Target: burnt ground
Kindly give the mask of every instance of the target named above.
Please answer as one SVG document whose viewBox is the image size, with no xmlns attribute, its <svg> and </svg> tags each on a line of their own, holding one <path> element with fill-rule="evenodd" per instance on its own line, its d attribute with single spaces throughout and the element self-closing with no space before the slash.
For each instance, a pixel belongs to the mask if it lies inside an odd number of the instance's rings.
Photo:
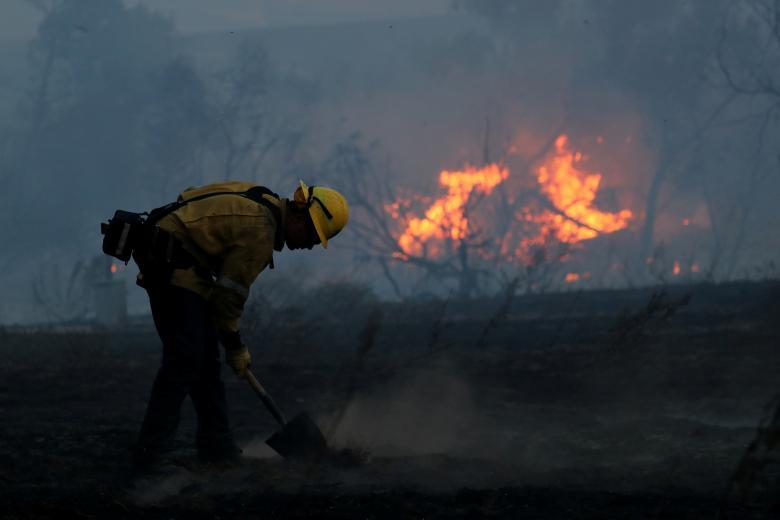
<svg viewBox="0 0 780 520">
<path fill-rule="evenodd" d="M 266 321 L 249 331 L 257 375 L 289 414 L 304 409 L 314 416 L 334 445 L 361 453 L 366 461 L 358 466 L 287 463 L 262 442 L 276 427 L 246 384 L 225 373 L 236 435 L 246 454 L 244 464 L 229 469 L 198 464 L 193 447 L 194 415 L 186 403 L 177 446 L 168 465 L 153 475 L 132 476 L 128 456 L 159 359 L 158 339 L 143 323 L 119 332 L 34 332 L 5 329 L 0 334 L 0 499 L 4 518 L 199 518 L 439 518 L 776 518 L 780 510 L 777 401 L 780 367 L 780 283 L 765 282 L 624 291 L 607 291 L 469 301 L 415 301 L 397 305 L 335 300 L 326 316 L 306 317 L 293 308 L 266 310 Z"/>
</svg>

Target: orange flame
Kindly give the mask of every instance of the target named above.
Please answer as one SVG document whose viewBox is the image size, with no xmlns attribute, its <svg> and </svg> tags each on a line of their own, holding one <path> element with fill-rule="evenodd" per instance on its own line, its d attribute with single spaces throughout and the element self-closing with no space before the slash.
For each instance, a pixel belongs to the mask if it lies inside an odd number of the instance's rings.
<svg viewBox="0 0 780 520">
<path fill-rule="evenodd" d="M 551 243 L 573 244 L 626 228 L 633 217 L 632 211 L 623 209 L 615 213 L 602 211 L 594 205 L 602 178 L 602 173 L 586 171 L 584 165 L 589 158 L 581 152 L 570 150 L 568 136 L 561 134 L 555 141 L 554 151 L 535 170 L 537 184 L 545 202 L 541 207 L 533 204 L 516 210 L 514 224 L 503 235 L 496 237 L 501 256 L 510 261 L 517 260 L 530 263 L 534 257 L 533 249 Z M 510 175 L 508 169 L 502 165 L 490 164 L 481 168 L 467 166 L 463 171 L 440 171 L 439 183 L 448 193 L 430 203 L 423 217 L 405 217 L 404 213 L 411 208 L 411 199 L 400 199 L 384 207 L 394 219 L 403 222 L 403 230 L 397 240 L 400 250 L 393 254 L 394 258 L 405 261 L 411 256 L 438 256 L 446 243 L 458 242 L 467 238 L 472 231 L 467 213 L 469 200 L 474 192 L 488 195 Z M 583 279 L 587 276 L 571 272 L 565 281 L 569 283 Z M 517 194 L 506 193 L 507 203 L 511 205 L 516 200 Z M 603 144 L 603 136 L 596 141 Z M 419 202 L 422 197 L 413 197 Z"/>
<path fill-rule="evenodd" d="M 118 271 L 118 267 L 117 265 L 112 263 L 110 267 L 110 271 L 113 275 L 114 274 Z"/>
<path fill-rule="evenodd" d="M 602 177 L 601 173 L 587 173 L 578 168 L 577 164 L 584 159 L 580 152 L 572 153 L 568 148 L 568 136 L 562 135 L 555 140 L 555 155 L 537 169 L 537 180 L 542 190 L 554 207 L 555 211 L 547 210 L 533 219 L 561 242 L 572 243 L 594 238 L 601 233 L 611 233 L 625 228 L 633 215 L 630 210 L 625 209 L 615 213 L 602 212 L 594 207 L 594 203 Z"/>
<path fill-rule="evenodd" d="M 447 195 L 438 199 L 427 209 L 423 218 L 413 217 L 406 222 L 406 227 L 397 242 L 405 254 L 418 255 L 422 253 L 422 244 L 432 239 L 442 241 L 448 239 L 459 241 L 467 237 L 469 230 L 469 220 L 466 214 L 466 206 L 473 192 L 488 194 L 500 183 L 508 177 L 508 170 L 496 164 L 491 164 L 481 168 L 468 166 L 462 171 L 440 171 L 439 184 L 447 189 Z"/>
</svg>

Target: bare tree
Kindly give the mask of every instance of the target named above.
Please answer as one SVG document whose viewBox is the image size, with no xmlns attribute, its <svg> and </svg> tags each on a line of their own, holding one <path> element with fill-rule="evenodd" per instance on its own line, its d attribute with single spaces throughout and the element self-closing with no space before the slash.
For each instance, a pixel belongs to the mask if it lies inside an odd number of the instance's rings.
<svg viewBox="0 0 780 520">
<path fill-rule="evenodd" d="M 201 184 L 203 167 L 213 129 L 214 115 L 211 110 L 205 84 L 195 67 L 185 58 L 177 57 L 151 78 L 157 88 L 157 94 L 147 106 L 142 116 L 142 140 L 143 153 L 155 190 L 164 202 L 174 192 L 189 184 Z"/>
<path fill-rule="evenodd" d="M 737 196 L 727 218 L 734 226 L 734 237 L 724 259 L 724 270 L 726 277 L 731 277 L 737 268 L 749 228 L 749 222 L 755 210 L 755 199 L 770 175 L 777 173 L 777 164 L 771 166 L 767 163 L 777 153 L 776 149 L 767 149 L 767 140 L 780 115 L 780 3 L 776 0 L 738 0 L 732 4 L 724 17 L 717 52 L 718 67 L 729 89 L 744 102 L 748 113 L 740 115 L 736 123 L 749 126 L 747 131 L 755 133 L 755 144 L 748 157 L 747 178 Z"/>
<path fill-rule="evenodd" d="M 738 256 L 742 249 L 748 221 L 756 194 L 769 175 L 777 173 L 777 164 L 770 168 L 765 166 L 762 159 L 766 151 L 765 141 L 769 126 L 777 121 L 780 110 L 780 0 L 738 0 L 733 3 L 723 21 L 721 37 L 718 48 L 718 66 L 730 89 L 746 101 L 753 110 L 741 121 L 756 125 L 757 140 L 750 161 L 748 181 L 745 189 L 739 198 L 739 209 L 736 213 L 737 235 L 727 259 L 726 274 L 731 275 L 736 267 Z M 756 437 L 747 449 L 731 479 L 729 493 L 723 502 L 734 496 L 744 500 L 750 495 L 770 461 L 776 456 L 780 429 L 780 399 L 775 398 L 766 408 L 767 412 Z M 777 150 L 772 148 L 771 155 L 776 156 Z"/>
<path fill-rule="evenodd" d="M 148 164 L 142 156 L 143 118 L 157 98 L 155 75 L 169 63 L 173 55 L 172 22 L 140 5 L 128 7 L 119 0 L 51 0 L 32 3 L 44 15 L 29 46 L 30 82 L 18 106 L 23 127 L 16 131 L 16 152 L 9 162 L 14 184 L 5 188 L 14 194 L 14 203 L 21 207 L 39 202 L 42 188 L 57 197 L 47 197 L 47 212 L 27 212 L 19 230 L 36 229 L 36 234 L 21 230 L 9 242 L 34 256 L 53 244 L 75 247 L 86 237 L 84 213 L 94 215 L 106 210 L 103 200 L 85 187 L 102 188 L 126 195 L 134 190 Z"/>
<path fill-rule="evenodd" d="M 49 104 L 50 86 L 54 64 L 57 57 L 58 48 L 61 44 L 61 35 L 53 31 L 49 36 L 40 38 L 38 45 L 33 48 L 33 53 L 40 62 L 39 74 L 31 91 L 32 116 L 30 120 L 30 127 L 29 134 L 31 138 L 39 133 L 41 127 L 49 112 Z M 63 0 L 28 0 L 29 4 L 36 8 L 45 19 L 51 15 L 63 4 Z"/>
<path fill-rule="evenodd" d="M 492 239 L 486 236 L 484 230 L 472 228 L 467 235 L 455 239 L 444 228 L 437 229 L 444 238 L 438 245 L 442 250 L 434 251 L 429 243 L 420 240 L 417 251 L 405 250 L 399 243 L 400 228 L 402 224 L 417 215 L 419 208 L 414 203 L 415 197 L 411 194 L 404 196 L 400 189 L 389 182 L 394 176 L 390 173 L 386 161 L 381 167 L 371 160 L 360 144 L 359 135 L 355 134 L 349 140 L 334 147 L 324 166 L 325 172 L 337 172 L 341 179 L 349 179 L 345 184 L 351 187 L 348 196 L 356 216 L 350 224 L 358 240 L 357 248 L 360 257 L 366 260 L 376 261 L 397 295 L 401 296 L 402 291 L 393 270 L 402 265 L 408 265 L 423 273 L 421 282 L 434 282 L 439 283 L 450 281 L 457 283 L 459 294 L 466 296 L 477 293 L 481 281 L 491 275 L 486 268 L 474 260 L 474 252 L 488 248 Z M 470 195 L 467 204 L 463 209 L 464 215 L 471 217 L 485 199 Z M 431 225 L 442 226 L 447 224 L 442 222 Z"/>
<path fill-rule="evenodd" d="M 399 280 L 400 272 L 410 269 L 419 275 L 418 288 L 430 283 L 437 287 L 455 283 L 458 296 L 468 297 L 512 284 L 513 288 L 525 292 L 542 292 L 550 287 L 559 270 L 559 262 L 569 251 L 568 246 L 549 236 L 528 248 L 525 258 L 519 259 L 515 253 L 525 234 L 539 230 L 525 230 L 517 214 L 530 204 L 570 217 L 533 189 L 524 191 L 520 186 L 507 187 L 500 181 L 492 191 L 471 188 L 453 221 L 450 217 L 435 219 L 426 214 L 433 204 L 433 198 L 410 192 L 390 182 L 397 177 L 390 169 L 389 162 L 376 159 L 380 153 L 378 143 L 364 144 L 360 135 L 356 133 L 334 147 L 322 165 L 322 178 L 338 178 L 347 189 L 347 197 L 353 212 L 350 227 L 357 240 L 354 246 L 359 259 L 376 263 L 396 294 L 401 297 L 404 291 Z M 557 135 L 545 142 L 533 153 L 517 162 L 518 171 L 526 172 L 550 151 Z M 498 169 L 505 159 L 505 155 L 492 164 L 488 145 L 489 127 L 487 123 L 483 151 L 483 166 L 493 165 Z M 430 230 L 431 239 L 404 232 L 411 221 Z M 466 221 L 467 227 L 457 227 Z"/>
<path fill-rule="evenodd" d="M 212 141 L 212 149 L 216 153 L 220 171 L 225 180 L 233 179 L 240 174 L 245 178 L 257 181 L 259 172 L 272 152 L 282 150 L 292 151 L 300 143 L 301 131 L 292 122 L 292 117 L 284 117 L 279 106 L 282 101 L 278 95 L 279 81 L 264 49 L 260 44 L 245 41 L 240 44 L 230 65 L 215 75 L 215 85 L 213 96 L 214 131 Z"/>
<path fill-rule="evenodd" d="M 60 265 L 56 263 L 42 266 L 32 285 L 32 289 L 34 300 L 43 313 L 50 322 L 65 322 L 84 319 L 91 309 L 91 288 L 88 269 L 83 262 L 77 261 L 67 275 L 61 271 Z"/>
</svg>

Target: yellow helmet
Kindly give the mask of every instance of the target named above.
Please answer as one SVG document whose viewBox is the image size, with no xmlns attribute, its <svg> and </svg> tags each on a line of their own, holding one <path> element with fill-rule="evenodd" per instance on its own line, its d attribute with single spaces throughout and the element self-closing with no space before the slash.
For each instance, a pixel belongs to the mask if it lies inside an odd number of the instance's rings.
<svg viewBox="0 0 780 520">
<path fill-rule="evenodd" d="M 346 199 L 337 191 L 329 188 L 318 186 L 308 187 L 301 179 L 300 187 L 295 190 L 294 199 L 297 204 L 308 208 L 310 216 L 323 247 L 327 248 L 328 239 L 336 236 L 347 223 L 349 218 L 349 209 Z"/>
</svg>

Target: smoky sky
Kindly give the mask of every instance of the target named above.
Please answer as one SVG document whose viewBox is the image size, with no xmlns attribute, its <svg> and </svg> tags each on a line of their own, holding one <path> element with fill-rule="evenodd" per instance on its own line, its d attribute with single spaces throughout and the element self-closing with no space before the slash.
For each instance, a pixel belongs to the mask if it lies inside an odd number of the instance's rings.
<svg viewBox="0 0 780 520">
<path fill-rule="evenodd" d="M 213 0 L 125 0 L 127 6 L 142 4 L 173 19 L 180 33 L 212 32 L 245 28 L 316 24 L 387 18 L 403 18 L 436 15 L 448 12 L 451 0 L 231 0 L 218 2 Z M 33 36 L 42 17 L 39 11 L 27 0 L 6 0 L 0 10 L 0 39 L 26 39 Z"/>
<path fill-rule="evenodd" d="M 355 203 L 352 225 L 339 237 L 338 246 L 306 255 L 283 253 L 275 277 L 308 269 L 306 279 L 365 283 L 384 297 L 415 293 L 444 294 L 455 285 L 463 295 L 492 292 L 518 272 L 528 280 L 521 292 L 543 287 L 531 278 L 539 274 L 546 288 L 567 288 L 566 279 L 601 288 L 687 280 L 772 276 L 778 249 L 776 90 L 747 96 L 739 92 L 759 88 L 780 68 L 780 39 L 761 55 L 762 18 L 750 19 L 750 6 L 761 0 L 643 1 L 642 0 L 7 0 L 0 7 L 0 172 L 6 193 L 0 194 L 8 218 L 0 219 L 0 278 L 7 293 L 0 299 L 0 323 L 40 319 L 37 301 L 55 301 L 71 310 L 75 276 L 102 259 L 97 224 L 117 209 L 144 211 L 170 201 L 185 187 L 234 178 L 261 183 L 287 197 L 299 179 L 340 188 Z M 628 225 L 579 242 L 565 262 L 523 254 L 542 225 L 549 195 L 536 176 L 538 162 L 549 159 L 558 136 L 583 158 L 579 176 L 597 184 L 585 204 L 591 217 L 630 211 Z M 486 193 L 472 219 L 475 236 L 471 256 L 440 256 L 452 249 L 454 241 L 438 240 L 450 249 L 431 248 L 433 263 L 398 263 L 399 236 L 447 194 L 438 173 L 499 162 L 508 172 L 499 189 Z M 146 312 L 140 292 L 131 292 L 131 312 Z M 521 263 L 531 259 L 551 268 L 527 272 Z M 122 266 L 119 275 L 131 285 L 135 268 Z M 503 244 L 500 254 L 482 256 L 479 249 Z M 738 88 L 731 88 L 719 66 L 726 67 Z M 47 19 L 38 7 L 60 5 Z M 21 217 L 34 204 L 47 210 Z M 267 287 L 273 274 L 264 274 L 257 284 Z M 402 217 L 386 208 L 405 208 Z"/>
</svg>

